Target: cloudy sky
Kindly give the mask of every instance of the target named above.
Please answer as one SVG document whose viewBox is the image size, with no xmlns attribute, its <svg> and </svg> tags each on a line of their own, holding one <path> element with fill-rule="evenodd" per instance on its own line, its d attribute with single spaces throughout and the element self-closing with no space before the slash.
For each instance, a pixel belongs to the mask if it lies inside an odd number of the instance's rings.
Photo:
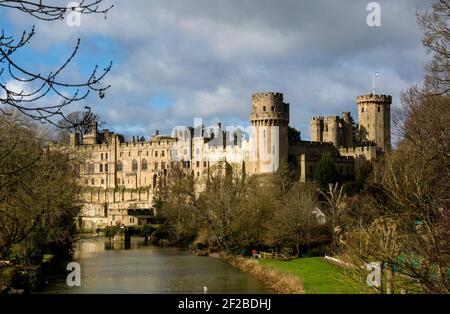
<svg viewBox="0 0 450 314">
<path fill-rule="evenodd" d="M 382 72 L 377 82 L 377 92 L 394 96 L 394 105 L 398 104 L 400 93 L 411 84 L 420 83 L 423 77 L 423 69 L 429 58 L 421 44 L 421 33 L 416 22 L 415 11 L 429 8 L 429 0 L 379 0 L 381 7 L 381 27 L 369 27 L 366 22 L 368 0 L 240 0 L 107 0 L 104 5 L 115 4 L 106 19 L 103 15 L 82 16 L 80 27 L 68 27 L 65 21 L 42 22 L 20 13 L 0 9 L 1 27 L 16 34 L 35 25 L 37 34 L 31 44 L 16 56 L 17 60 L 29 68 L 48 71 L 62 63 L 70 53 L 78 37 L 82 39 L 80 51 L 73 64 L 64 74 L 65 80 L 75 82 L 87 77 L 96 63 L 103 67 L 113 60 L 114 65 L 105 82 L 112 85 L 103 100 L 94 95 L 78 106 L 90 105 L 106 122 L 106 127 L 128 135 L 143 135 L 147 137 L 156 129 L 168 134 L 175 125 L 193 125 L 193 117 L 202 117 L 206 124 L 221 121 L 226 124 L 247 126 L 252 92 L 277 91 L 284 93 L 286 102 L 291 103 L 291 125 L 301 130 L 303 139 L 309 139 L 309 118 L 314 115 L 338 115 L 343 111 L 350 111 L 356 117 L 356 96 L 372 91 L 372 72 Z"/>
</svg>

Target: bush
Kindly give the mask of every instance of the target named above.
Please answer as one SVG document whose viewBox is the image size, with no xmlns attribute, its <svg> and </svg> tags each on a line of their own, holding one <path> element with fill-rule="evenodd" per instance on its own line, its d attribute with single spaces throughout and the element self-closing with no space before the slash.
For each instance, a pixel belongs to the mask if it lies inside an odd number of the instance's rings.
<svg viewBox="0 0 450 314">
<path fill-rule="evenodd" d="M 290 247 L 283 247 L 280 252 L 282 256 L 289 257 L 293 256 L 293 249 Z"/>
<path fill-rule="evenodd" d="M 143 236 L 150 236 L 156 229 L 156 228 L 148 224 L 147 224 L 140 227 L 140 235 Z"/>
<path fill-rule="evenodd" d="M 115 226 L 106 226 L 104 230 L 105 237 L 107 237 L 111 240 L 117 233 L 118 235 L 119 230 L 118 230 L 119 228 Z"/>
</svg>

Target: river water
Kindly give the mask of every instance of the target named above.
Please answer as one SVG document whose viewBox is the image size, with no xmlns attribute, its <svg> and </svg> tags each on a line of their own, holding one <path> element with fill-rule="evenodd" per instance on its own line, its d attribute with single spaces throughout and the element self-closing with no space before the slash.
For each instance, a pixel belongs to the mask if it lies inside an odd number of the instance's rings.
<svg viewBox="0 0 450 314">
<path fill-rule="evenodd" d="M 164 248 L 145 245 L 142 238 L 132 238 L 131 245 L 127 250 L 122 242 L 111 242 L 105 238 L 83 239 L 77 243 L 73 260 L 81 265 L 81 287 L 68 287 L 66 283 L 66 276 L 70 273 L 65 269 L 66 264 L 55 267 L 47 277 L 48 284 L 42 293 L 80 293 L 84 294 L 93 293 L 203 293 L 206 286 L 208 293 L 271 293 L 268 289 L 264 287 L 262 283 L 249 275 L 241 272 L 223 260 L 217 258 L 193 256 L 177 248 Z"/>
</svg>

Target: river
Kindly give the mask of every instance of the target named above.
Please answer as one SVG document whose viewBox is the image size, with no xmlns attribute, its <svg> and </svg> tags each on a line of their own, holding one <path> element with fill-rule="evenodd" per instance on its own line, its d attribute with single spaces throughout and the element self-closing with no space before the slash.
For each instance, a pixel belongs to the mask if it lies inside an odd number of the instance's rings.
<svg viewBox="0 0 450 314">
<path fill-rule="evenodd" d="M 65 270 L 66 264 L 54 268 L 46 278 L 48 284 L 41 293 L 66 293 L 70 294 L 111 293 L 204 293 L 204 287 L 207 287 L 207 293 L 271 293 L 261 282 L 249 275 L 241 272 L 222 259 L 207 257 L 197 257 L 177 248 L 163 248 L 149 245 L 145 245 L 142 238 L 132 238 L 131 245 L 127 250 L 122 242 L 111 242 L 104 238 L 83 239 L 77 242 L 73 260 L 81 265 L 81 287 L 68 287 L 66 283 L 66 277 L 70 272 Z"/>
</svg>

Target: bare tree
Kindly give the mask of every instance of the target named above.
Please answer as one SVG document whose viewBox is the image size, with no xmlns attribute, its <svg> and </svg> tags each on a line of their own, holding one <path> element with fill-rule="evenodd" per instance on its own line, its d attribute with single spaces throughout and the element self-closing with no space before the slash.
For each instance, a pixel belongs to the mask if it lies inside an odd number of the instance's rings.
<svg viewBox="0 0 450 314">
<path fill-rule="evenodd" d="M 34 25 L 30 32 L 24 31 L 19 39 L 7 34 L 3 28 L 0 35 L 0 78 L 0 113 L 7 114 L 11 109 L 15 109 L 35 120 L 45 123 L 49 123 L 58 126 L 54 118 L 64 119 L 68 124 L 75 126 L 85 124 L 90 118 L 90 108 L 86 107 L 86 119 L 80 122 L 70 121 L 64 111 L 69 105 L 87 98 L 90 93 L 95 92 L 100 98 L 104 98 L 106 89 L 110 89 L 110 85 L 102 85 L 102 81 L 111 69 L 112 63 L 101 69 L 97 64 L 88 78 L 83 82 L 68 82 L 60 79 L 68 65 L 73 61 L 80 47 L 80 38 L 76 43 L 75 47 L 64 63 L 51 72 L 45 74 L 36 72 L 27 65 L 16 62 L 14 57 L 19 49 L 24 49 L 26 45 L 30 43 L 35 33 Z M 79 6 L 71 8 L 65 6 L 45 4 L 41 1 L 27 1 L 1 0 L 0 7 L 8 9 L 15 9 L 41 20 L 48 21 L 63 19 L 65 15 L 73 11 L 83 14 L 106 14 L 112 7 L 104 9 L 99 8 L 102 0 L 94 0 L 90 2 L 82 1 Z M 51 94 L 59 99 L 53 104 L 43 104 Z M 20 86 L 20 90 L 9 87 L 13 82 Z"/>
<path fill-rule="evenodd" d="M 272 222 L 272 234 L 276 240 L 286 246 L 293 245 L 296 250 L 296 254 L 300 255 L 301 251 L 301 247 L 305 245 L 309 247 L 311 240 L 312 231 L 314 227 L 318 226 L 319 222 L 313 211 L 318 205 L 318 201 L 313 188 L 298 184 L 285 194 L 274 210 L 274 216 Z"/>
<path fill-rule="evenodd" d="M 57 123 L 59 129 L 56 138 L 57 141 L 61 143 L 69 143 L 69 134 L 75 132 L 81 135 L 87 134 L 91 132 L 93 128 L 94 122 L 97 123 L 97 127 L 102 127 L 105 123 L 98 114 L 91 112 L 75 111 L 67 114 L 66 118 L 60 119 Z"/>
<path fill-rule="evenodd" d="M 29 120 L 19 116 L 0 116 L 0 137 L 4 140 L 0 146 L 0 258 L 12 259 L 19 262 L 31 257 L 36 252 L 42 252 L 49 243 L 70 247 L 75 232 L 73 222 L 79 210 L 77 204 L 79 190 L 76 181 L 76 165 L 67 153 L 56 151 L 44 151 L 38 129 Z"/>
<path fill-rule="evenodd" d="M 346 199 L 346 196 L 343 192 L 343 186 L 339 187 L 339 183 L 333 184 L 328 184 L 328 190 L 326 193 L 319 189 L 318 188 L 318 192 L 322 195 L 325 200 L 324 205 L 325 203 L 326 215 L 328 220 L 331 227 L 332 243 L 333 249 L 335 249 L 338 236 L 341 234 L 343 227 L 343 221 L 347 213 L 349 207 L 348 202 Z"/>
<path fill-rule="evenodd" d="M 436 0 L 432 6 L 432 10 L 417 13 L 418 21 L 424 33 L 423 44 L 432 53 L 433 59 L 431 63 L 427 66 L 428 74 L 426 82 L 427 88 L 427 93 L 442 95 L 447 94 L 450 90 L 450 30 L 449 26 L 450 10 L 450 0 Z"/>
</svg>

